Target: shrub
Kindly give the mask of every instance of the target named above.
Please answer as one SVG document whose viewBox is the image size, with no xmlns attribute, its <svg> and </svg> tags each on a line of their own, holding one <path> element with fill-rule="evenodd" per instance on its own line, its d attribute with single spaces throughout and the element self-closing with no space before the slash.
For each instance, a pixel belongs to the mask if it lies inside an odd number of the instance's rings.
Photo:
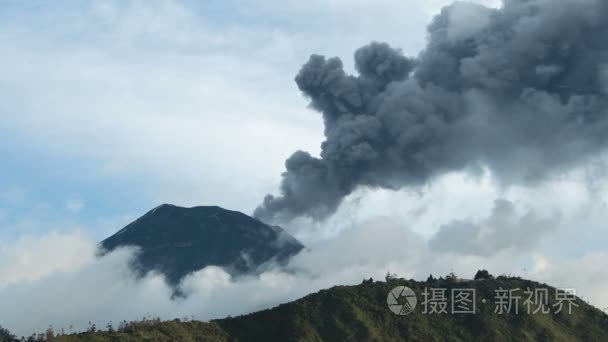
<svg viewBox="0 0 608 342">
<path fill-rule="evenodd" d="M 488 271 L 484 269 L 485 270 L 478 270 L 474 277 L 475 280 L 488 279 L 492 279 L 494 278 Z"/>
</svg>

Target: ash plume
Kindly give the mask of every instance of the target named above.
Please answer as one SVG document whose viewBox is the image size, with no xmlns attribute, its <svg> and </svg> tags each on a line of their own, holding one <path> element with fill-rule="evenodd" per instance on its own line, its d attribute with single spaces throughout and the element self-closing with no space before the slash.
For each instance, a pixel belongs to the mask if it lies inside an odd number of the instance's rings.
<svg viewBox="0 0 608 342">
<path fill-rule="evenodd" d="M 538 182 L 550 175 L 579 165 L 603 150 L 608 142 L 608 31 L 608 2 L 601 0 L 504 0 L 502 8 L 492 9 L 469 3 L 458 2 L 442 9 L 429 26 L 427 47 L 415 58 L 407 57 L 387 44 L 374 42 L 357 50 L 353 56 L 358 75 L 347 75 L 340 59 L 312 55 L 295 78 L 298 87 L 310 100 L 312 108 L 322 113 L 325 129 L 320 158 L 299 150 L 287 159 L 278 196 L 268 195 L 254 213 L 257 218 L 269 222 L 286 221 L 302 215 L 321 220 L 335 211 L 345 196 L 362 186 L 390 189 L 422 185 L 445 173 L 483 166 L 489 168 L 498 180 L 505 184 Z"/>
</svg>

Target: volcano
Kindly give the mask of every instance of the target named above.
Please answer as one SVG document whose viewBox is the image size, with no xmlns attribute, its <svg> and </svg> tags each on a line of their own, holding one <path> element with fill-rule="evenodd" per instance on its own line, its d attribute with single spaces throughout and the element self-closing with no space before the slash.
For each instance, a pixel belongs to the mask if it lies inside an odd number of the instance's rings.
<svg viewBox="0 0 608 342">
<path fill-rule="evenodd" d="M 220 266 L 232 275 L 250 274 L 263 270 L 266 265 L 285 264 L 290 257 L 301 251 L 304 247 L 301 243 L 280 227 L 268 225 L 240 212 L 227 210 L 217 206 L 201 206 L 186 208 L 168 204 L 164 204 L 155 208 L 100 243 L 103 255 L 118 248 L 130 246 L 137 247 L 138 251 L 132 265 L 142 276 L 150 271 L 157 271 L 163 274 L 171 285 L 176 285 L 187 275 L 208 266 Z"/>
</svg>

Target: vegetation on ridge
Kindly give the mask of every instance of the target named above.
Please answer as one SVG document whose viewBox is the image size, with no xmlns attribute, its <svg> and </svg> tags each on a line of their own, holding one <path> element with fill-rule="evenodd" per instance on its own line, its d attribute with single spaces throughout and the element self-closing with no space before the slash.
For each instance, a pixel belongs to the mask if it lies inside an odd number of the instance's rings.
<svg viewBox="0 0 608 342">
<path fill-rule="evenodd" d="M 401 279 L 388 275 L 385 281 L 364 280 L 359 286 L 337 286 L 311 294 L 298 300 L 269 309 L 237 317 L 221 319 L 209 322 L 175 320 L 162 322 L 157 319 L 148 319 L 138 322 L 124 323 L 116 329 L 96 330 L 75 334 L 52 337 L 54 341 L 302 341 L 350 340 L 355 341 L 508 341 L 599 341 L 608 338 L 608 318 L 606 314 L 577 297 L 573 302 L 570 315 L 566 304 L 557 314 L 556 289 L 547 285 L 515 277 L 500 276 L 495 278 L 486 272 L 477 273 L 475 281 L 459 279 L 452 274 L 445 278 L 430 278 L 423 282 Z M 547 303 L 551 313 L 526 313 L 526 296 L 522 294 L 512 304 L 517 305 L 519 313 L 500 314 L 496 312 L 496 289 L 547 289 L 549 294 Z M 412 314 L 400 316 L 390 311 L 387 306 L 387 294 L 396 286 L 407 286 L 417 294 L 418 304 Z M 476 289 L 476 309 L 474 314 L 450 314 L 452 289 Z M 424 289 L 444 289 L 448 295 L 447 313 L 424 313 Z"/>
</svg>

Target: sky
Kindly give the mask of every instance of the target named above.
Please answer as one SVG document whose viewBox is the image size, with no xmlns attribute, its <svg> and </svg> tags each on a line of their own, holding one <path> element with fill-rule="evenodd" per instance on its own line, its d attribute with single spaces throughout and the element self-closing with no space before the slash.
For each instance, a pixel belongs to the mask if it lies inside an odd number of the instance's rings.
<svg viewBox="0 0 608 342">
<path fill-rule="evenodd" d="M 602 292 L 608 283 L 608 253 L 604 241 L 608 237 L 606 155 L 598 152 L 592 159 L 535 184 L 502 185 L 488 168 L 476 173 L 448 172 L 421 187 L 392 190 L 360 187 L 347 196 L 333 216 L 321 221 L 298 217 L 284 226 L 312 250 L 292 262 L 315 276 L 289 275 L 276 270 L 236 284 L 224 270 L 212 267 L 191 275 L 182 285 L 193 293 L 190 300 L 173 303 L 161 276 L 152 274 L 141 282 L 131 278 L 124 266 L 132 251 L 120 251 L 100 261 L 94 257 L 95 244 L 159 204 L 168 203 L 184 206 L 215 205 L 252 214 L 267 193 L 277 193 L 286 158 L 299 149 L 319 156 L 324 135 L 323 119 L 299 90 L 293 79 L 311 54 L 340 57 L 347 72 L 356 74 L 352 52 L 373 41 L 385 42 L 414 58 L 425 48 L 428 24 L 450 0 L 372 1 L 314 0 L 308 2 L 264 0 L 260 1 L 187 1 L 7 2 L 0 10 L 0 213 L 0 303 L 10 303 L 12 310 L 0 309 L 0 324 L 20 334 L 45 329 L 49 324 L 82 326 L 79 316 L 101 323 L 137 318 L 148 312 L 168 318 L 193 315 L 203 320 L 265 308 L 331 285 L 357 283 L 365 276 L 381 277 L 388 269 L 406 277 L 425 278 L 429 273 L 446 274 L 451 270 L 470 278 L 478 268 L 488 268 L 491 273 L 520 275 L 564 287 L 577 287 L 578 293 L 599 308 L 608 307 L 608 296 Z M 62 308 L 66 294 L 74 295 L 74 307 L 64 308 L 62 318 L 43 308 Z M 232 293 L 253 293 L 245 306 L 231 301 Z M 493 8 L 500 7 L 500 1 L 475 1 Z M 223 305 L 212 305 L 212 298 L 224 298 Z M 27 322 L 21 312 L 37 312 Z"/>
<path fill-rule="evenodd" d="M 354 49 L 375 39 L 398 45 L 408 55 L 416 55 L 424 45 L 426 23 L 445 1 L 385 2 L 312 1 L 305 5 L 279 1 L 243 2 L 221 1 L 187 2 L 158 1 L 146 2 L 100 2 L 75 6 L 72 2 L 26 3 L 16 1 L 4 6 L 0 12 L 2 31 L 1 115 L 2 157 L 0 203 L 4 219 L 17 227 L 25 217 L 64 224 L 86 224 L 99 239 L 156 205 L 167 202 L 182 205 L 215 204 L 251 213 L 264 195 L 276 189 L 285 158 L 297 148 L 319 153 L 323 125 L 294 85 L 294 75 L 311 53 L 341 56 L 348 62 Z M 3 229 L 2 234 L 16 237 L 18 229 Z M 384 25 L 377 25 L 376 19 L 381 13 Z"/>
</svg>

